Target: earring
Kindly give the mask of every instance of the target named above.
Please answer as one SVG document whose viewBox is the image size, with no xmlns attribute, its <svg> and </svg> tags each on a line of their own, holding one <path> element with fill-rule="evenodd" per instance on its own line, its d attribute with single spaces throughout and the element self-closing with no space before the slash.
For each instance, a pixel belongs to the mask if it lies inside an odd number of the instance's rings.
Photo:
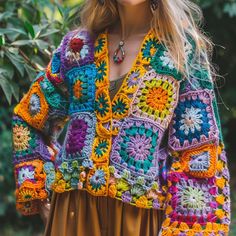
<svg viewBox="0 0 236 236">
<path fill-rule="evenodd" d="M 101 4 L 99 5 L 104 5 L 105 0 L 99 0 L 97 1 Z"/>
<path fill-rule="evenodd" d="M 157 8 L 158 4 L 158 0 L 151 0 L 150 3 L 151 4 L 151 8 L 154 12 Z"/>
</svg>

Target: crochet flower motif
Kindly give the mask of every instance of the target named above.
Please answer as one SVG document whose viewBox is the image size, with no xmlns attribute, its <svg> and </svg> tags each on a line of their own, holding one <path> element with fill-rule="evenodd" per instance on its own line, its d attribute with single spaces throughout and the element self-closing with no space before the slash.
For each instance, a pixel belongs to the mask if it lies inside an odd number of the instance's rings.
<svg viewBox="0 0 236 236">
<path fill-rule="evenodd" d="M 203 171 L 208 170 L 208 169 L 210 166 L 210 157 L 209 152 L 206 151 L 202 153 L 197 155 L 193 155 L 192 154 L 191 159 L 189 163 L 189 167 L 190 171 Z"/>
<path fill-rule="evenodd" d="M 159 144 L 159 139 L 161 138 L 162 134 L 158 127 L 147 121 L 144 122 L 138 119 L 130 118 L 124 122 L 118 135 L 115 139 L 114 142 L 110 159 L 114 163 L 113 165 L 119 169 L 124 169 L 128 168 L 135 175 L 144 175 L 153 178 L 156 176 L 158 169 L 156 166 L 157 162 L 155 154 Z"/>
<path fill-rule="evenodd" d="M 29 142 L 31 138 L 30 136 L 30 132 L 28 128 L 21 125 L 15 125 L 13 128 L 13 140 L 14 150 L 17 151 L 23 151 L 28 149 L 29 147 Z"/>
<path fill-rule="evenodd" d="M 99 118 L 101 119 L 106 118 L 109 111 L 109 105 L 108 101 L 109 102 L 107 94 L 105 93 L 101 90 L 100 92 L 97 92 L 97 96 L 95 102 L 95 110 L 98 115 Z"/>
<path fill-rule="evenodd" d="M 142 54 L 142 60 L 145 64 L 146 61 L 148 63 L 152 58 L 155 54 L 157 49 L 158 44 L 158 40 L 154 37 L 151 35 L 151 31 L 150 34 L 146 39 L 141 50 Z"/>
<path fill-rule="evenodd" d="M 214 178 L 203 179 L 199 179 L 187 176 L 186 174 L 182 173 L 173 172 L 168 177 L 171 182 L 171 186 L 169 187 L 169 191 L 172 195 L 170 203 L 171 209 L 170 218 L 171 216 L 172 221 L 180 221 L 185 222 L 189 225 L 193 225 L 195 222 L 204 224 L 203 218 L 207 216 L 208 222 L 216 222 L 217 219 L 215 215 L 215 212 L 219 204 L 216 202 L 217 194 L 217 189 Z"/>
<path fill-rule="evenodd" d="M 170 53 L 168 51 L 164 51 L 163 54 L 164 55 L 160 57 L 161 62 L 162 60 L 163 66 L 168 66 L 170 70 L 173 70 L 175 68 L 175 64 L 172 58 L 171 57 Z"/>
<path fill-rule="evenodd" d="M 147 94 L 147 98 L 146 99 L 147 105 L 148 105 L 153 108 L 157 110 L 162 111 L 166 108 L 166 106 L 168 103 L 168 91 L 164 89 L 161 87 L 152 87 Z"/>
<path fill-rule="evenodd" d="M 93 143 L 95 134 L 95 125 L 96 119 L 94 114 L 85 112 L 83 113 L 78 113 L 73 115 L 68 125 L 66 136 L 63 146 L 60 150 L 58 158 L 64 161 L 73 160 L 79 160 L 83 163 L 86 159 L 88 162 L 91 155 L 92 149 L 92 147 L 91 143 Z"/>
<path fill-rule="evenodd" d="M 170 52 L 165 50 L 166 51 L 164 51 L 162 56 L 160 56 L 160 59 L 163 65 L 164 66 L 170 67 L 169 68 L 170 70 L 174 70 L 176 67 L 175 68 L 175 63 L 173 59 L 170 54 Z M 189 56 L 192 52 L 192 46 L 189 42 L 185 42 L 184 47 L 185 52 L 186 56 Z"/>
<path fill-rule="evenodd" d="M 141 82 L 138 90 L 133 101 L 131 109 L 132 114 L 137 117 L 141 117 L 153 121 L 157 122 L 160 126 L 164 128 L 168 127 L 170 121 L 172 116 L 172 112 L 177 104 L 178 82 L 174 78 L 160 75 L 153 70 L 149 70 L 144 76 Z"/>
<path fill-rule="evenodd" d="M 95 161 L 99 162 L 103 162 L 107 160 L 108 158 L 109 153 L 108 152 L 110 149 L 110 144 L 109 139 L 105 139 L 98 137 L 96 137 L 94 141 L 93 150 L 93 154 L 92 159 Z"/>
<path fill-rule="evenodd" d="M 60 170 L 56 172 L 55 185 L 55 189 L 53 189 L 57 192 L 64 192 L 65 190 L 76 189 L 78 188 L 79 176 L 80 173 L 78 160 L 74 160 L 70 162 L 63 162 L 58 166 L 58 170 Z"/>
<path fill-rule="evenodd" d="M 34 200 L 36 197 L 36 193 L 35 189 L 27 188 L 22 188 L 21 190 L 20 188 L 18 199 L 21 199 L 21 201 L 27 201 Z"/>
<path fill-rule="evenodd" d="M 105 176 L 105 174 L 103 170 L 101 169 L 97 169 L 94 174 L 90 179 L 90 183 L 92 187 L 92 189 L 97 191 L 99 189 L 106 183 Z"/>
<path fill-rule="evenodd" d="M 200 189 L 195 187 L 189 186 L 188 186 L 183 189 L 182 188 L 183 192 L 181 196 L 181 202 L 182 206 L 186 206 L 189 210 L 189 208 L 196 209 L 202 209 L 207 206 L 206 205 L 204 196 L 204 192 Z"/>
<path fill-rule="evenodd" d="M 28 166 L 20 168 L 20 170 L 18 170 L 18 184 L 20 185 L 26 180 L 33 180 L 34 178 L 34 168 L 31 166 Z"/>
<path fill-rule="evenodd" d="M 95 65 L 84 65 L 86 66 L 79 67 L 75 67 L 69 71 L 66 75 L 68 79 L 69 88 L 70 94 L 70 100 L 69 113 L 76 113 L 79 111 L 94 111 L 95 93 L 95 83 L 94 83 L 96 75 L 96 70 Z"/>
<path fill-rule="evenodd" d="M 130 141 L 127 146 L 127 151 L 131 157 L 132 156 L 133 156 L 135 160 L 141 160 L 143 161 L 148 158 L 148 156 L 150 153 L 149 149 L 152 147 L 151 142 L 151 138 L 148 138 L 144 136 L 137 134 L 137 135 L 130 138 Z"/>
<path fill-rule="evenodd" d="M 26 202 L 16 202 L 16 209 L 20 211 L 23 215 L 33 215 L 38 213 L 39 212 L 38 207 L 39 207 L 37 203 L 39 202 L 35 201 L 28 201 Z"/>
<path fill-rule="evenodd" d="M 107 73 L 107 65 L 105 60 L 103 60 L 101 61 L 96 64 L 98 73 L 96 79 L 96 83 L 104 82 L 103 81 L 103 80 Z"/>
<path fill-rule="evenodd" d="M 69 60 L 75 62 L 73 61 L 78 61 L 82 59 L 82 60 L 86 58 L 87 55 L 88 57 L 89 51 L 89 46 L 84 43 L 85 40 L 86 42 L 86 37 L 81 35 L 79 37 L 77 36 L 73 37 L 70 42 L 68 46 L 68 48 L 66 52 L 66 56 Z"/>
<path fill-rule="evenodd" d="M 105 38 L 103 34 L 101 34 L 101 37 L 97 38 L 97 40 L 95 42 L 95 47 L 94 45 L 95 50 L 95 54 L 96 56 L 100 54 L 103 50 L 103 48 L 105 44 L 106 41 Z"/>
<path fill-rule="evenodd" d="M 126 95 L 121 94 L 117 94 L 117 97 L 116 95 L 112 104 L 112 109 L 113 117 L 117 119 L 123 118 L 123 117 L 127 115 L 129 108 L 129 100 Z"/>
<path fill-rule="evenodd" d="M 208 90 L 201 90 L 187 93 L 182 95 L 179 102 L 174 115 L 172 128 L 170 130 L 170 137 L 169 142 L 173 150 L 180 150 L 187 149 L 193 147 L 197 147 L 203 144 L 208 143 L 215 140 L 218 134 L 218 131 L 214 117 L 214 112 L 212 104 L 212 100 L 211 96 L 208 92 Z"/>
<path fill-rule="evenodd" d="M 131 87 L 136 86 L 138 83 L 140 79 L 140 72 L 138 71 L 134 71 L 129 75 L 128 82 L 128 86 Z"/>
<path fill-rule="evenodd" d="M 192 105 L 190 108 L 186 108 L 184 114 L 181 115 L 182 119 L 181 118 L 180 122 L 182 125 L 180 126 L 180 130 L 184 131 L 184 134 L 187 135 L 189 134 L 189 132 L 193 133 L 196 131 L 194 130 L 201 131 L 201 124 L 203 123 L 202 118 L 201 109 L 197 108 L 194 108 Z"/>
<path fill-rule="evenodd" d="M 33 116 L 39 113 L 41 108 L 40 99 L 40 97 L 36 94 L 32 94 L 30 98 L 29 105 L 29 110 L 31 115 Z"/>
</svg>

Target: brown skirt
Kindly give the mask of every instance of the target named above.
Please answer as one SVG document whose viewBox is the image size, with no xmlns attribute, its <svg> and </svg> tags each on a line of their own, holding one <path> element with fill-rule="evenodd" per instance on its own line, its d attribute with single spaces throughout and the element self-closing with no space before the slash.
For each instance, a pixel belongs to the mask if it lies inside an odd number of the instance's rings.
<svg viewBox="0 0 236 236">
<path fill-rule="evenodd" d="M 164 218 L 163 211 L 159 210 L 138 208 L 109 197 L 96 197 L 91 195 L 85 191 L 77 190 L 61 193 L 53 193 L 50 212 L 44 235 L 45 236 L 157 236 Z"/>
</svg>

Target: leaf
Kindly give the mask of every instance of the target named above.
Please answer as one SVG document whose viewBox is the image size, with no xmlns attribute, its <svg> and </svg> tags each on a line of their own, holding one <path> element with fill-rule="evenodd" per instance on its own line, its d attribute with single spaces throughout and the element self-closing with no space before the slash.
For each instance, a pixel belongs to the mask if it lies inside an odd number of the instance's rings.
<svg viewBox="0 0 236 236">
<path fill-rule="evenodd" d="M 30 81 L 34 81 L 33 80 L 36 76 L 37 74 L 34 68 L 33 68 L 27 64 L 24 65 L 24 66 L 27 73 L 29 77 Z"/>
<path fill-rule="evenodd" d="M 20 40 L 16 41 L 12 43 L 11 44 L 11 45 L 18 46 L 23 46 L 27 45 L 32 44 L 33 40 Z"/>
<path fill-rule="evenodd" d="M 44 33 L 38 36 L 41 38 L 51 35 L 60 31 L 59 29 L 50 29 L 48 30 Z"/>
<path fill-rule="evenodd" d="M 5 39 L 4 35 L 0 35 L 0 46 L 3 46 L 5 43 Z"/>
<path fill-rule="evenodd" d="M 5 20 L 6 20 L 12 16 L 14 14 L 12 12 L 6 11 L 4 13 L 0 13 L 0 21 Z"/>
<path fill-rule="evenodd" d="M 38 39 L 34 40 L 34 41 L 39 48 L 39 49 L 43 50 L 48 48 L 49 46 L 49 44 L 47 42 L 40 39 Z"/>
<path fill-rule="evenodd" d="M 20 55 L 13 54 L 9 52 L 6 52 L 6 55 L 9 59 L 19 72 L 21 76 L 24 76 L 24 63 L 25 63 L 23 59 Z"/>
<path fill-rule="evenodd" d="M 35 32 L 33 27 L 32 24 L 27 21 L 25 21 L 25 25 L 24 23 L 25 27 L 30 34 L 32 38 L 35 38 Z"/>
<path fill-rule="evenodd" d="M 24 35 L 26 35 L 26 32 L 25 31 L 21 29 L 12 28 L 9 28 L 5 29 L 0 29 L 0 34 L 5 34 L 14 33 L 18 33 Z"/>
<path fill-rule="evenodd" d="M 9 82 L 6 78 L 1 75 L 0 76 L 0 85 L 4 93 L 9 104 L 11 104 L 12 96 L 12 90 Z"/>
<path fill-rule="evenodd" d="M 13 77 L 14 73 L 14 69 L 11 65 L 7 64 L 3 64 L 2 66 L 1 64 L 0 71 L 0 75 L 1 75 L 6 78 L 11 80 Z"/>
<path fill-rule="evenodd" d="M 20 95 L 19 90 L 20 92 L 18 84 L 14 83 L 16 82 L 11 81 L 11 89 L 12 93 L 16 100 L 16 101 L 20 101 L 19 100 Z"/>
</svg>

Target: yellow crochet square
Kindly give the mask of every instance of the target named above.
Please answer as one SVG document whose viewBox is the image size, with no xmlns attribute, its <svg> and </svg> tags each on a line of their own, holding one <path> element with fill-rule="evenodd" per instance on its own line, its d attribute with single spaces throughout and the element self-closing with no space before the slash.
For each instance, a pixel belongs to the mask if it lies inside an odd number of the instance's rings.
<svg viewBox="0 0 236 236">
<path fill-rule="evenodd" d="M 107 164 L 109 160 L 109 156 L 111 148 L 111 138 L 102 138 L 98 136 L 96 137 L 95 138 L 93 143 L 92 156 L 92 160 L 97 163 L 105 163 Z"/>
</svg>

